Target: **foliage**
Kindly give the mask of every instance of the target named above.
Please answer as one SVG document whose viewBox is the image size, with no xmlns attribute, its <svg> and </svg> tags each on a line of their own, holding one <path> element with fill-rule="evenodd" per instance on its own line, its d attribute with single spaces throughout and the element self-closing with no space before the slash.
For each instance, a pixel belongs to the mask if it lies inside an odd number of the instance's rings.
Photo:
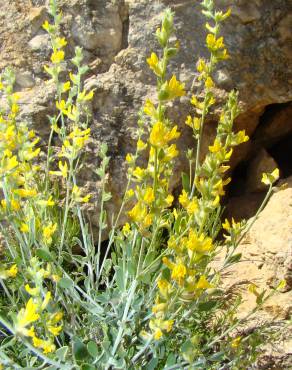
<svg viewBox="0 0 292 370">
<path fill-rule="evenodd" d="M 176 204 L 170 185 L 176 158 L 179 154 L 175 141 L 181 134 L 166 114 L 169 102 L 186 95 L 185 86 L 168 72 L 169 61 L 177 54 L 179 46 L 174 37 L 173 12 L 167 10 L 155 35 L 161 49 L 160 55 L 153 52 L 146 61 L 157 78 L 157 102 L 147 99 L 139 116 L 136 152 L 126 156 L 128 181 L 121 207 L 110 230 L 106 248 L 102 251 L 102 234 L 108 227 L 105 206 L 112 196 L 107 190 L 108 147 L 103 143 L 100 148 L 100 166 L 96 171 L 100 179 L 101 186 L 98 241 L 94 243 L 82 208 L 91 200 L 79 184 L 78 175 L 84 163 L 84 154 L 90 138 L 90 112 L 88 105 L 95 93 L 84 88 L 83 79 L 88 69 L 83 63 L 83 51 L 77 47 L 72 61 L 73 69 L 63 82 L 66 40 L 59 34 L 62 15 L 58 12 L 55 0 L 50 0 L 51 24 L 47 20 L 43 26 L 50 36 L 52 48 L 51 62 L 45 69 L 56 89 L 56 115 L 49 118 L 51 129 L 46 153 L 40 151 L 37 134 L 19 119 L 18 94 L 13 93 L 14 75 L 8 68 L 1 77 L 0 88 L 8 101 L 0 115 L 0 186 L 2 193 L 0 213 L 0 226 L 4 241 L 0 278 L 2 288 L 0 321 L 1 325 L 0 361 L 6 369 L 22 368 L 75 369 L 238 369 L 255 363 L 259 346 L 264 339 L 258 331 L 245 336 L 236 335 L 237 331 L 255 310 L 240 320 L 236 316 L 241 300 L 240 292 L 229 294 L 220 287 L 222 271 L 241 259 L 235 250 L 252 223 L 229 221 L 221 222 L 221 201 L 225 187 L 231 180 L 227 175 L 233 148 L 248 140 L 244 131 L 233 132 L 233 123 L 239 113 L 237 92 L 230 91 L 218 123 L 216 137 L 205 158 L 201 160 L 201 145 L 203 128 L 208 114 L 216 102 L 212 76 L 217 63 L 229 58 L 220 29 L 221 23 L 231 14 L 215 10 L 213 0 L 202 0 L 203 14 L 208 18 L 206 44 L 210 56 L 208 60 L 200 59 L 197 64 L 198 79 L 202 84 L 204 96 L 193 95 L 190 101 L 194 114 L 187 117 L 186 124 L 191 127 L 196 145 L 187 152 L 190 174 L 182 173 L 183 189 Z M 272 185 L 279 175 L 277 169 L 271 174 L 263 174 L 263 181 L 269 188 L 263 207 L 272 192 Z M 267 292 L 259 292 L 253 284 L 249 290 L 256 295 L 258 307 L 269 297 Z M 214 269 L 214 259 L 226 249 L 222 270 Z M 127 208 L 129 220 L 120 230 L 120 217 Z M 139 159 L 146 150 L 148 161 L 144 167 L 138 166 Z M 223 243 L 217 236 L 222 228 L 226 233 Z M 53 147 L 53 141 L 61 142 L 59 150 Z"/>
</svg>

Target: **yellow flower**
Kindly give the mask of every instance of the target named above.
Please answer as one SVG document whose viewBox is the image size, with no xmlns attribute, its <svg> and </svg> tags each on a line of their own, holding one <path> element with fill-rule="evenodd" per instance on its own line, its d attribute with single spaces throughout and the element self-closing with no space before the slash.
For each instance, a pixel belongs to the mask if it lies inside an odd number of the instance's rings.
<svg viewBox="0 0 292 370">
<path fill-rule="evenodd" d="M 55 313 L 54 313 L 50 320 L 49 324 L 51 325 L 56 324 L 62 320 L 63 316 L 63 312 L 59 311 Z"/>
<path fill-rule="evenodd" d="M 187 193 L 183 188 L 182 193 L 179 197 L 179 203 L 185 208 L 187 207 L 190 201 L 188 197 L 188 194 Z"/>
<path fill-rule="evenodd" d="M 126 156 L 126 162 L 130 163 L 128 164 L 134 163 L 134 159 L 133 155 L 128 153 Z"/>
<path fill-rule="evenodd" d="M 25 290 L 32 296 L 36 296 L 39 295 L 40 289 L 38 287 L 32 288 L 28 285 L 30 284 L 26 284 L 25 286 Z"/>
<path fill-rule="evenodd" d="M 123 226 L 122 231 L 122 233 L 126 236 L 130 233 L 131 229 L 130 225 L 131 224 L 127 223 Z"/>
<path fill-rule="evenodd" d="M 194 251 L 201 254 L 204 254 L 211 250 L 213 246 L 211 238 L 207 237 L 203 234 L 202 233 L 199 237 L 195 230 L 191 229 L 189 233 L 189 237 L 187 243 L 187 247 L 190 251 L 194 252 Z"/>
<path fill-rule="evenodd" d="M 55 50 L 51 56 L 51 60 L 53 64 L 58 64 L 64 60 L 65 54 L 63 50 Z"/>
<path fill-rule="evenodd" d="M 32 298 L 30 298 L 26 305 L 25 309 L 21 309 L 18 314 L 17 316 L 17 320 L 16 331 L 22 333 L 24 328 L 31 323 L 36 321 L 38 320 L 40 316 L 37 312 L 38 306 L 34 303 Z"/>
<path fill-rule="evenodd" d="M 13 265 L 12 265 L 8 271 L 8 276 L 13 278 L 16 277 L 18 270 L 17 265 L 15 264 Z"/>
<path fill-rule="evenodd" d="M 209 146 L 209 151 L 213 153 L 217 153 L 218 152 L 222 149 L 222 145 L 219 139 L 216 138 L 213 145 L 211 146 Z"/>
<path fill-rule="evenodd" d="M 26 331 L 26 336 L 33 337 L 31 338 L 35 337 L 35 330 L 34 326 L 31 326 L 29 330 Z"/>
<path fill-rule="evenodd" d="M 158 287 L 160 292 L 162 296 L 166 298 L 169 292 L 170 288 L 170 284 L 167 280 L 163 279 L 159 279 L 157 282 Z"/>
<path fill-rule="evenodd" d="M 55 349 L 55 345 L 50 342 L 51 341 L 46 341 L 36 337 L 35 335 L 32 339 L 33 341 L 33 345 L 37 348 L 41 348 L 45 354 L 53 352 Z"/>
<path fill-rule="evenodd" d="M 146 149 L 147 145 L 148 144 L 144 143 L 140 138 L 137 142 L 137 149 L 138 151 L 142 151 L 142 150 Z"/>
<path fill-rule="evenodd" d="M 56 327 L 52 326 L 49 325 L 48 327 L 48 331 L 54 335 L 54 336 L 58 336 L 60 333 L 62 329 L 62 325 Z"/>
<path fill-rule="evenodd" d="M 245 133 L 245 130 L 243 130 L 239 131 L 236 135 L 236 142 L 238 146 L 240 144 L 246 142 L 250 139 L 249 138 Z"/>
<path fill-rule="evenodd" d="M 152 52 L 150 57 L 146 59 L 149 66 L 154 72 L 157 76 L 161 76 L 162 72 L 162 71 L 159 65 L 159 60 L 156 54 L 157 53 Z"/>
<path fill-rule="evenodd" d="M 141 168 L 139 166 L 137 167 L 133 170 L 133 177 L 134 175 L 137 179 L 138 180 L 142 180 L 145 175 L 145 170 Z"/>
<path fill-rule="evenodd" d="M 207 79 L 205 81 L 205 87 L 209 89 L 213 87 L 214 87 L 214 83 L 211 77 L 207 77 Z"/>
<path fill-rule="evenodd" d="M 163 334 L 160 328 L 157 328 L 154 333 L 154 338 L 155 340 L 159 340 L 162 336 Z"/>
<path fill-rule="evenodd" d="M 172 204 L 174 199 L 173 195 L 169 194 L 166 198 L 165 200 L 166 202 L 168 207 L 170 207 Z"/>
<path fill-rule="evenodd" d="M 128 199 L 134 196 L 134 190 L 133 189 L 129 189 L 125 194 L 126 199 Z"/>
<path fill-rule="evenodd" d="M 181 97 L 186 95 L 186 93 L 184 89 L 185 88 L 185 84 L 183 83 L 181 83 L 177 80 L 175 75 L 173 75 L 171 79 L 168 83 L 166 89 L 166 90 L 168 93 L 168 99 L 172 99 L 177 97 Z"/>
<path fill-rule="evenodd" d="M 51 244 L 52 242 L 52 236 L 55 232 L 57 228 L 57 223 L 54 223 L 50 222 L 45 226 L 43 228 L 43 234 L 44 240 L 47 244 Z"/>
<path fill-rule="evenodd" d="M 50 28 L 50 26 L 51 26 L 47 20 L 43 23 L 42 28 L 43 26 L 43 30 L 44 29 L 48 32 Z"/>
<path fill-rule="evenodd" d="M 217 40 L 214 34 L 208 34 L 206 38 L 206 42 L 208 49 L 210 49 L 212 51 L 216 51 L 225 47 L 224 42 L 224 41 L 223 37 L 219 37 Z"/>
<path fill-rule="evenodd" d="M 206 72 L 207 70 L 207 66 L 204 60 L 200 58 L 198 61 L 197 66 L 197 70 L 199 73 Z"/>
<path fill-rule="evenodd" d="M 16 277 L 18 270 L 17 265 L 15 264 L 11 266 L 8 270 L 4 270 L 0 271 L 0 277 L 1 279 L 14 278 Z"/>
<path fill-rule="evenodd" d="M 195 199 L 192 199 L 189 203 L 186 208 L 188 214 L 191 215 L 195 213 L 198 209 L 198 203 L 197 199 L 193 198 Z"/>
<path fill-rule="evenodd" d="M 177 281 L 179 285 L 182 285 L 183 283 L 183 281 L 187 273 L 187 270 L 184 264 L 180 262 L 181 263 L 176 264 L 173 269 L 172 271 L 171 278 Z"/>
<path fill-rule="evenodd" d="M 57 175 L 55 176 L 60 176 L 66 179 L 68 175 L 68 166 L 66 160 L 63 165 L 62 161 L 59 161 L 59 170 L 61 171 L 50 171 L 50 174 Z"/>
<path fill-rule="evenodd" d="M 81 202 L 84 203 L 88 203 L 90 201 L 91 195 L 89 194 L 81 198 Z"/>
<path fill-rule="evenodd" d="M 169 320 L 155 319 L 151 319 L 149 323 L 150 328 L 154 333 L 154 338 L 155 340 L 159 340 L 162 337 L 163 333 L 162 331 L 170 332 L 171 331 L 173 326 L 174 320 Z"/>
<path fill-rule="evenodd" d="M 207 289 L 212 288 L 212 286 L 207 280 L 205 276 L 206 275 L 201 275 L 199 279 L 199 280 L 196 285 L 196 289 Z"/>
<path fill-rule="evenodd" d="M 151 117 L 156 117 L 157 113 L 155 107 L 153 103 L 150 99 L 147 99 L 144 106 L 144 113 L 147 115 Z"/>
<path fill-rule="evenodd" d="M 48 341 L 45 341 L 43 344 L 42 349 L 43 347 L 43 351 L 45 354 L 49 353 L 54 352 L 56 347 L 54 347 L 56 346 Z"/>
<path fill-rule="evenodd" d="M 150 205 L 155 200 L 154 193 L 153 189 L 149 187 L 147 187 L 145 191 L 145 193 L 143 198 L 144 202 Z"/>
<path fill-rule="evenodd" d="M 22 223 L 20 228 L 21 232 L 26 233 L 30 232 L 29 231 L 29 226 L 25 223 L 24 222 Z"/>
<path fill-rule="evenodd" d="M 149 140 L 151 144 L 152 145 L 156 147 L 163 147 L 168 144 L 168 142 L 177 138 L 181 135 L 178 131 L 177 133 L 177 126 L 174 126 L 171 130 L 166 127 L 162 122 L 158 121 L 153 126 L 150 134 L 150 138 Z"/>
<path fill-rule="evenodd" d="M 43 342 L 43 340 L 34 336 L 33 339 L 33 345 L 37 348 L 42 348 Z"/>
<path fill-rule="evenodd" d="M 269 173 L 263 173 L 261 182 L 262 181 L 265 185 L 271 185 L 279 179 L 279 174 L 280 176 L 279 169 L 277 168 L 273 170 L 272 173 L 268 174 Z"/>
<path fill-rule="evenodd" d="M 239 345 L 242 339 L 242 338 L 243 337 L 239 336 L 235 338 L 234 338 L 231 343 L 231 347 L 233 348 L 237 348 Z"/>
<path fill-rule="evenodd" d="M 41 206 L 54 206 L 55 204 L 55 200 L 54 202 L 52 196 L 50 196 L 49 199 L 45 200 L 39 200 L 37 203 Z"/>
<path fill-rule="evenodd" d="M 128 213 L 129 217 L 135 222 L 137 223 L 142 222 L 145 217 L 146 217 L 147 213 L 147 211 L 146 206 L 143 206 L 139 201 Z"/>
<path fill-rule="evenodd" d="M 79 94 L 78 97 L 78 101 L 87 101 L 92 100 L 92 99 L 94 95 L 94 91 L 92 90 L 88 93 L 87 94 L 85 90 Z"/>
<path fill-rule="evenodd" d="M 56 108 L 60 110 L 62 113 L 66 115 L 68 112 L 67 108 L 66 110 L 66 105 L 67 105 L 65 101 L 66 100 L 60 100 L 62 101 L 57 101 L 56 104 Z"/>
<path fill-rule="evenodd" d="M 142 229 L 149 228 L 151 225 L 153 221 L 153 215 L 149 213 L 149 215 L 148 213 L 142 221 L 141 220 L 141 225 L 140 225 Z"/>
<path fill-rule="evenodd" d="M 163 162 L 168 162 L 172 160 L 173 159 L 178 156 L 179 152 L 177 149 L 176 144 L 173 144 L 171 145 L 165 149 L 164 153 L 165 155 L 163 159 Z"/>
<path fill-rule="evenodd" d="M 65 47 L 67 44 L 67 42 L 65 38 L 63 38 L 57 37 L 55 41 L 56 41 L 56 47 L 59 49 Z"/>
<path fill-rule="evenodd" d="M 8 162 L 6 166 L 6 170 L 9 171 L 13 169 L 18 166 L 19 163 L 16 156 L 12 156 L 14 157 L 9 158 Z"/>
<path fill-rule="evenodd" d="M 14 190 L 14 193 L 20 196 L 20 197 L 27 198 L 33 197 L 37 195 L 37 191 L 34 189 L 18 189 Z"/>
<path fill-rule="evenodd" d="M 70 81 L 68 81 L 63 84 L 62 92 L 64 93 L 68 91 L 69 89 L 70 91 Z"/>
<path fill-rule="evenodd" d="M 227 218 L 226 220 L 225 218 L 225 222 L 223 223 L 222 224 L 222 228 L 226 230 L 226 231 L 230 231 L 231 227 L 230 223 Z"/>
</svg>

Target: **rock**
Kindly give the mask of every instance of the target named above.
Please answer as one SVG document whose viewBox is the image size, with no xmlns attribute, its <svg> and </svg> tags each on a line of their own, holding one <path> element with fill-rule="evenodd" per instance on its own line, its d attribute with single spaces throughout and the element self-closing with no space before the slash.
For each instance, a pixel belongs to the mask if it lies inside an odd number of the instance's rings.
<svg viewBox="0 0 292 370">
<path fill-rule="evenodd" d="M 254 139 L 258 144 L 269 146 L 273 145 L 275 142 L 288 135 L 292 133 L 292 103 L 288 103 L 280 106 L 272 106 L 268 108 L 266 112 L 262 118 L 263 123 L 258 126 L 255 132 Z"/>
<path fill-rule="evenodd" d="M 20 71 L 16 72 L 16 84 L 21 88 L 30 88 L 34 86 L 35 84 L 35 80 L 31 72 L 29 71 Z"/>
<path fill-rule="evenodd" d="M 258 292 L 265 290 L 271 293 L 271 289 L 275 289 L 282 280 L 286 278 L 286 286 L 272 294 L 261 310 L 257 312 L 256 316 L 252 322 L 257 322 L 257 325 L 264 322 L 268 322 L 272 325 L 283 325 L 283 320 L 288 320 L 292 312 L 292 281 L 291 277 L 292 273 L 292 187 L 282 190 L 273 194 L 267 205 L 253 225 L 248 234 L 239 246 L 236 253 L 242 253 L 242 261 L 227 270 L 224 276 L 223 280 L 225 287 L 246 285 L 250 282 L 256 284 Z M 289 342 L 289 331 L 292 335 L 292 327 L 286 329 L 283 335 L 280 352 L 275 352 L 275 345 L 273 349 L 267 348 L 265 364 L 274 357 L 279 365 L 282 360 L 287 364 L 286 360 L 291 352 L 291 339 Z M 244 302 L 240 307 L 240 313 L 239 317 L 243 317 L 255 307 L 255 296 L 247 291 L 243 291 Z M 279 367 L 278 369 L 286 370 L 289 367 Z M 270 367 L 258 367 L 267 369 Z"/>
<path fill-rule="evenodd" d="M 122 46 L 123 29 L 123 25 L 120 13 L 120 9 L 121 1 L 118 2 L 102 0 L 95 5 L 84 7 L 81 10 L 74 18 L 71 27 L 71 33 L 75 41 L 81 46 L 87 50 L 97 53 L 98 52 L 102 59 L 106 59 L 110 64 L 113 58 L 120 50 Z"/>
<path fill-rule="evenodd" d="M 268 153 L 263 147 L 258 152 L 256 156 L 250 161 L 247 171 L 246 191 L 252 192 L 265 191 L 267 188 L 267 186 L 261 182 L 263 172 L 264 173 L 271 173 L 274 169 L 278 167 L 278 165 L 276 162 Z"/>
<path fill-rule="evenodd" d="M 29 23 L 30 21 L 31 34 L 34 35 L 36 34 L 44 22 L 47 16 L 47 10 L 45 6 L 42 6 L 38 7 L 31 7 L 28 15 Z"/>
<path fill-rule="evenodd" d="M 32 51 L 44 51 L 49 49 L 50 41 L 49 35 L 47 34 L 39 34 L 41 35 L 37 35 L 30 40 L 28 44 Z"/>
</svg>

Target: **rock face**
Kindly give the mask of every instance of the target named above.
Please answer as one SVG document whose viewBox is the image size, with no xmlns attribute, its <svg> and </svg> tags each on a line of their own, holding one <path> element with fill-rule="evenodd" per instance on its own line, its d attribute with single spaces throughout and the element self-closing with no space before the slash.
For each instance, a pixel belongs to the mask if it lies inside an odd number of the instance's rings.
<svg viewBox="0 0 292 370">
<path fill-rule="evenodd" d="M 170 6 L 175 13 L 176 34 L 181 44 L 181 51 L 170 68 L 185 83 L 190 94 L 197 86 L 195 68 L 195 60 L 200 56 L 206 56 L 204 20 L 198 2 L 181 0 L 166 0 L 158 2 L 154 0 L 96 0 L 59 0 L 63 13 L 62 31 L 68 40 L 67 58 L 71 58 L 75 45 L 83 46 L 86 61 L 90 66 L 86 84 L 96 89 L 91 127 L 94 145 L 97 149 L 101 141 L 108 142 L 112 159 L 110 179 L 110 186 L 117 203 L 113 208 L 117 209 L 125 178 L 123 162 L 126 153 L 132 149 L 135 137 L 137 114 L 146 97 L 155 95 L 155 79 L 144 61 L 151 51 L 157 49 L 153 34 L 165 9 Z M 236 127 L 245 129 L 252 136 L 266 107 L 272 104 L 286 103 L 292 100 L 292 71 L 288 67 L 292 61 L 290 24 L 292 15 L 292 6 L 290 0 L 276 0 L 269 2 L 262 0 L 243 1 L 218 0 L 215 5 L 222 10 L 232 7 L 232 16 L 224 25 L 222 31 L 231 56 L 230 60 L 221 64 L 215 76 L 218 87 L 217 93 L 218 101 L 222 101 L 228 90 L 235 88 L 239 89 L 242 112 Z M 17 89 L 23 92 L 24 117 L 30 120 L 44 136 L 48 128 L 45 116 L 52 111 L 51 101 L 54 93 L 48 93 L 45 83 L 46 77 L 42 67 L 49 62 L 48 37 L 40 25 L 48 17 L 47 10 L 48 0 L 11 0 L 2 4 L 0 12 L 0 41 L 2 48 L 0 59 L 0 68 L 10 65 L 16 69 Z M 183 151 L 194 144 L 188 129 L 183 123 L 190 109 L 187 99 L 183 99 L 180 103 L 169 108 L 169 114 L 182 128 L 180 147 Z M 251 142 L 241 147 L 234 157 L 233 166 L 248 156 L 255 144 Z M 216 114 L 209 119 L 212 124 L 206 127 L 203 153 L 207 148 L 216 128 Z M 278 138 L 275 121 L 260 126 L 267 137 Z M 95 189 L 97 179 L 93 173 L 83 179 Z M 178 161 L 177 168 L 182 170 L 187 163 Z M 96 167 L 98 160 L 92 155 L 91 166 Z M 179 179 L 174 178 L 173 187 L 179 186 Z M 27 96 L 31 97 L 28 104 Z"/>
</svg>

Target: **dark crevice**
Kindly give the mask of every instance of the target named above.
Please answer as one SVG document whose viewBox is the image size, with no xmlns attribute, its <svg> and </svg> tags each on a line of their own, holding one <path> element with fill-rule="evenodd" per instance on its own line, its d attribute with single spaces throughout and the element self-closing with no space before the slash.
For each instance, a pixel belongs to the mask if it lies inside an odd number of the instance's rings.
<svg viewBox="0 0 292 370">
<path fill-rule="evenodd" d="M 128 40 L 129 34 L 129 14 L 127 14 L 126 19 L 123 20 L 122 37 L 122 41 L 121 50 L 125 49 L 127 48 L 129 44 Z"/>
<path fill-rule="evenodd" d="M 276 104 L 268 105 L 260 119 L 259 124 L 254 134 L 251 138 L 251 149 L 247 157 L 239 163 L 233 171 L 232 176 L 233 180 L 228 188 L 225 200 L 226 208 L 225 216 L 233 215 L 236 219 L 248 218 L 252 217 L 256 213 L 257 209 L 265 195 L 265 191 L 249 190 L 248 187 L 249 180 L 252 176 L 250 172 L 252 162 L 262 149 L 265 149 L 270 156 L 274 159 L 277 164 L 280 171 L 280 177 L 283 179 L 292 176 L 292 110 L 291 102 L 281 104 Z"/>
<path fill-rule="evenodd" d="M 273 157 L 278 164 L 281 171 L 281 176 L 282 178 L 286 178 L 292 175 L 292 134 L 290 134 L 290 135 L 282 139 L 275 144 L 271 147 L 267 149 L 268 153 Z"/>
</svg>

